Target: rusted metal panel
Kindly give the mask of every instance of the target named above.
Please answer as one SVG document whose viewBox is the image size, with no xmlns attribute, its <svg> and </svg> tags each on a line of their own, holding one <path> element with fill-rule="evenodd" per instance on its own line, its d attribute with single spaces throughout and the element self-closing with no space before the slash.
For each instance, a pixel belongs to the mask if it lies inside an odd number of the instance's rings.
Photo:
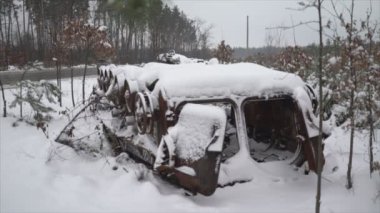
<svg viewBox="0 0 380 213">
<path fill-rule="evenodd" d="M 184 160 L 176 159 L 176 167 L 187 166 L 194 169 L 196 175 L 194 176 L 189 175 L 175 169 L 174 167 L 162 166 L 157 169 L 160 175 L 161 175 L 172 183 L 182 187 L 186 189 L 194 194 L 199 193 L 207 196 L 212 195 L 215 191 L 218 185 L 218 177 L 220 165 L 220 152 L 207 152 L 205 156 L 195 162 L 189 163 Z"/>
</svg>

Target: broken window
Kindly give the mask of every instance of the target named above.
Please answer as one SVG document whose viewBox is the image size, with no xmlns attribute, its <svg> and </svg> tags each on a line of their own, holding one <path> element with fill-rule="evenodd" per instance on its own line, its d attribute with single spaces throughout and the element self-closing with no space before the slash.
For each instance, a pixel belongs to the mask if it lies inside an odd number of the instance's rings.
<svg viewBox="0 0 380 213">
<path fill-rule="evenodd" d="M 239 151 L 239 144 L 237 134 L 235 115 L 235 113 L 233 105 L 228 103 L 221 103 L 222 107 L 225 109 L 227 117 L 226 127 L 224 143 L 222 154 L 222 162 L 223 162 L 234 155 Z"/>
<path fill-rule="evenodd" d="M 250 153 L 253 159 L 259 162 L 264 162 L 284 160 L 290 160 L 302 153 L 297 138 L 297 134 L 295 114 L 295 106 L 293 100 L 290 98 L 281 98 L 279 99 L 264 99 L 248 100 L 243 106 L 245 117 L 248 140 L 250 148 Z"/>
</svg>

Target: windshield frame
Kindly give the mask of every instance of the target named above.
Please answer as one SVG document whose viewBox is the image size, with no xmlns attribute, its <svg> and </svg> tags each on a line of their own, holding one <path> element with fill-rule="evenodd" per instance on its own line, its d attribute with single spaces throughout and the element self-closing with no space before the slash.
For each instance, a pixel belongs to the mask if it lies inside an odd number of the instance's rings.
<svg viewBox="0 0 380 213">
<path fill-rule="evenodd" d="M 243 151 L 243 152 L 247 152 L 247 146 L 246 139 L 244 139 L 244 135 L 245 127 L 243 132 L 242 127 L 243 129 L 244 125 L 242 125 L 240 104 L 236 100 L 229 98 L 196 98 L 192 99 L 186 99 L 179 102 L 175 104 L 175 115 L 179 115 L 184 105 L 188 103 L 202 104 L 206 104 L 221 103 L 230 104 L 234 113 L 234 117 L 236 132 L 237 139 L 238 145 L 238 150 L 232 157 L 237 154 Z"/>
</svg>

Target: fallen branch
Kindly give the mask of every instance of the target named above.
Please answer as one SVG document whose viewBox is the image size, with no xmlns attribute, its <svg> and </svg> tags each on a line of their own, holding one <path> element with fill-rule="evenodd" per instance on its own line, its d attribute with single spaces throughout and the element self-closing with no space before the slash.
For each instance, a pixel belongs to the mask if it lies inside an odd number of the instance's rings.
<svg viewBox="0 0 380 213">
<path fill-rule="evenodd" d="M 87 109 L 87 107 L 89 107 L 92 103 L 93 105 L 93 101 L 91 101 L 85 105 L 71 120 L 63 129 L 56 138 L 55 141 L 58 142 L 62 143 L 66 145 L 70 145 L 68 146 L 72 147 L 72 145 L 66 144 L 68 142 L 65 140 L 60 140 L 61 135 L 64 133 L 65 133 L 65 131 L 76 119 L 79 115 Z"/>
</svg>

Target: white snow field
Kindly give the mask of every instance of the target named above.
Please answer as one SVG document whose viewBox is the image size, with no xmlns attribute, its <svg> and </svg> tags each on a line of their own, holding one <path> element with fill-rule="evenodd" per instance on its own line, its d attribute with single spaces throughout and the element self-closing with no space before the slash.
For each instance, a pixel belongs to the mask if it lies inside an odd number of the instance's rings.
<svg viewBox="0 0 380 213">
<path fill-rule="evenodd" d="M 252 181 L 223 188 L 218 188 L 212 196 L 206 197 L 201 195 L 187 196 L 182 189 L 177 188 L 162 180 L 145 167 L 130 160 L 105 156 L 95 159 L 78 154 L 68 147 L 54 142 L 55 138 L 68 122 L 68 116 L 52 112 L 53 118 L 47 129 L 49 139 L 41 130 L 24 122 L 18 122 L 19 108 L 8 109 L 9 113 L 7 118 L 0 117 L 0 212 L 314 212 L 317 181 L 316 173 L 305 175 L 303 169 L 296 170 L 283 162 L 261 163 L 246 169 L 253 169 L 255 175 Z M 326 163 L 323 171 L 321 208 L 322 212 L 380 212 L 380 174 L 377 170 L 370 179 L 368 159 L 368 134 L 364 132 L 357 132 L 355 139 L 352 174 L 354 186 L 350 191 L 345 188 L 349 148 L 349 132 L 342 127 L 334 127 L 331 135 L 325 142 L 325 151 Z M 64 79 L 62 84 L 64 95 L 62 108 L 54 106 L 57 111 L 72 108 L 70 92 L 70 79 Z M 81 78 L 76 78 L 74 82 L 76 101 L 81 102 Z M 380 162 L 380 138 L 377 138 L 374 149 L 375 160 Z M 88 78 L 86 92 L 90 93 L 97 79 L 93 76 Z M 13 99 L 14 87 L 5 91 L 8 105 Z M 31 116 L 30 108 L 24 107 L 24 115 Z M 0 110 L 4 107 L 1 99 Z M 15 122 L 19 125 L 13 128 Z"/>
</svg>

